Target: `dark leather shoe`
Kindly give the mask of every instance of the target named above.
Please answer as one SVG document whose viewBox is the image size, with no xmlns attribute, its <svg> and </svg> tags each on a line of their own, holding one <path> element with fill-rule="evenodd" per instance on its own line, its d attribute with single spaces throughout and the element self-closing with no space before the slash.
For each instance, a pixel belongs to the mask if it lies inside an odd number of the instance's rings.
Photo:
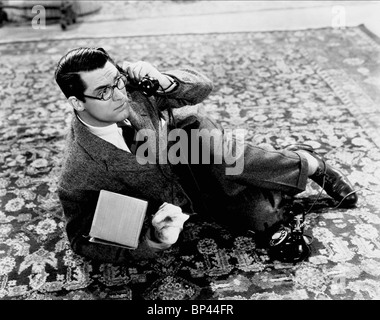
<svg viewBox="0 0 380 320">
<path fill-rule="evenodd" d="M 318 161 L 319 165 L 316 171 L 310 178 L 325 190 L 327 194 L 335 200 L 339 202 L 338 207 L 351 208 L 355 206 L 358 200 L 358 197 L 353 187 L 347 178 L 340 172 L 336 169 L 326 163 L 324 159 L 317 155 L 313 148 L 310 146 L 300 144 L 302 145 L 295 145 L 289 146 L 284 149 L 292 151 L 302 150 L 307 151 L 315 157 Z"/>
</svg>

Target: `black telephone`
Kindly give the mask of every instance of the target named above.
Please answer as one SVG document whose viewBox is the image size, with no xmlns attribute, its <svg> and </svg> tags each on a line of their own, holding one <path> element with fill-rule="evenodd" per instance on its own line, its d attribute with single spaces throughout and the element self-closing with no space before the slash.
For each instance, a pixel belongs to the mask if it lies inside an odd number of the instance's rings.
<svg viewBox="0 0 380 320">
<path fill-rule="evenodd" d="M 126 85 L 126 89 L 132 91 L 136 90 L 137 91 L 141 91 L 145 96 L 149 97 L 155 94 L 159 88 L 160 85 L 158 80 L 148 76 L 144 77 L 141 81 L 137 82 L 136 81 L 132 81 L 129 76 L 121 67 L 117 65 L 117 68 L 119 72 L 127 78 L 128 82 Z"/>
<path fill-rule="evenodd" d="M 284 262 L 298 262 L 306 259 L 311 255 L 310 236 L 304 234 L 304 229 L 305 211 L 303 205 L 299 203 L 294 203 L 293 207 L 289 213 L 293 215 L 293 219 L 288 226 L 284 226 L 277 231 L 272 237 L 269 243 L 269 250 L 268 254 L 274 259 Z"/>
</svg>

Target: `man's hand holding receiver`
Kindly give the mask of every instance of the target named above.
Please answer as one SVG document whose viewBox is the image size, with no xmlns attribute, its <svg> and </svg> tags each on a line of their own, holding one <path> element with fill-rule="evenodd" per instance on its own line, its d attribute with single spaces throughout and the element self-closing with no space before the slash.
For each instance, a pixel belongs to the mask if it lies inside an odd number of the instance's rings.
<svg viewBox="0 0 380 320">
<path fill-rule="evenodd" d="M 122 69 L 126 72 L 130 80 L 138 83 L 145 77 L 147 76 L 155 79 L 159 81 L 160 86 L 159 91 L 163 90 L 167 93 L 171 91 L 171 90 L 175 88 L 175 84 L 173 79 L 157 70 L 154 66 L 149 63 L 144 61 L 132 62 L 124 61 L 122 65 Z"/>
</svg>

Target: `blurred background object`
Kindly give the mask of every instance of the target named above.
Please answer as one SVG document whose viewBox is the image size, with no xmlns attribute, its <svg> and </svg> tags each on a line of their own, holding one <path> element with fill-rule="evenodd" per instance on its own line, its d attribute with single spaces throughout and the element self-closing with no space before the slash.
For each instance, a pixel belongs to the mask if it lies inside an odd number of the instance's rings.
<svg viewBox="0 0 380 320">
<path fill-rule="evenodd" d="M 52 22 L 60 22 L 62 27 L 62 21 L 67 24 L 69 22 L 74 22 L 73 17 L 88 15 L 99 11 L 102 6 L 102 2 L 98 1 L 41 1 L 19 0 L 7 0 L 3 1 L 0 1 L 0 13 L 1 17 L 0 21 L 5 22 L 16 22 L 20 23 L 25 22 L 29 22 L 35 15 L 34 11 L 32 10 L 34 6 L 41 5 L 45 8 L 46 20 Z"/>
</svg>

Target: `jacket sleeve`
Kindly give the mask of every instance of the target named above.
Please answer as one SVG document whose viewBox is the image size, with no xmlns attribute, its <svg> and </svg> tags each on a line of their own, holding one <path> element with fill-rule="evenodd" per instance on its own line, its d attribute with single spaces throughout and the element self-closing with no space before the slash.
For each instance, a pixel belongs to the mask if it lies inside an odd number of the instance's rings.
<svg viewBox="0 0 380 320">
<path fill-rule="evenodd" d="M 156 96 L 158 108 L 161 110 L 165 110 L 168 108 L 179 108 L 188 105 L 194 105 L 199 103 L 206 99 L 213 89 L 213 84 L 206 76 L 189 67 L 183 69 L 168 71 L 163 73 L 173 78 L 178 84 L 174 90 L 165 94 L 159 94 Z"/>
<path fill-rule="evenodd" d="M 58 187 L 58 195 L 61 202 L 66 219 L 66 231 L 72 250 L 77 254 L 85 257 L 89 259 L 104 262 L 119 263 L 123 263 L 132 261 L 148 259 L 156 257 L 157 253 L 153 248 L 149 247 L 145 237 L 148 228 L 145 225 L 141 233 L 139 246 L 135 250 L 131 250 L 119 247 L 94 243 L 90 242 L 88 237 L 99 194 L 99 191 L 81 190 L 68 190 Z"/>
</svg>

